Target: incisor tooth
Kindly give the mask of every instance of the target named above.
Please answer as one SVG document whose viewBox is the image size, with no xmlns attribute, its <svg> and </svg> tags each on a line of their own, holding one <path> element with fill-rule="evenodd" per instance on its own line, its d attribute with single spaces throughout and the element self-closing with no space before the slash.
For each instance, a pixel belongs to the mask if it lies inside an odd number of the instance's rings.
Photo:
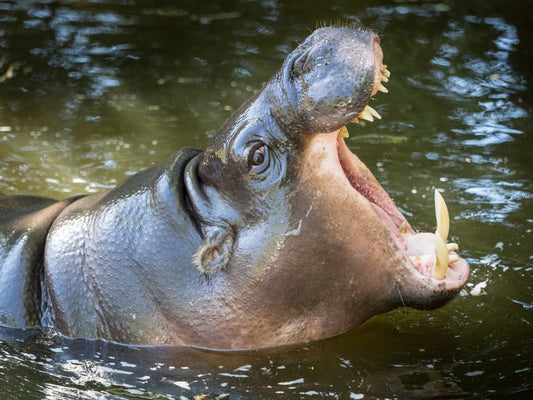
<svg viewBox="0 0 533 400">
<path fill-rule="evenodd" d="M 388 91 L 381 83 L 378 88 L 378 91 L 380 91 L 384 93 L 388 93 Z"/>
<path fill-rule="evenodd" d="M 389 80 L 386 76 L 382 75 L 381 80 L 383 82 L 387 83 Z"/>
<path fill-rule="evenodd" d="M 347 126 L 343 126 L 342 128 L 341 126 L 338 136 L 339 136 L 343 138 L 347 138 L 349 137 L 349 133 L 346 127 Z"/>
<path fill-rule="evenodd" d="M 449 256 L 447 248 L 444 240 L 438 232 L 434 234 L 435 238 L 435 242 L 436 260 L 435 264 L 432 268 L 431 272 L 432 276 L 438 279 L 444 279 L 448 268 L 449 260 Z"/>
<path fill-rule="evenodd" d="M 448 246 L 447 247 L 448 251 L 454 251 L 458 250 L 458 244 L 456 243 L 450 243 L 446 245 Z"/>
<path fill-rule="evenodd" d="M 451 264 L 455 262 L 459 261 L 459 256 L 454 254 L 450 255 L 449 254 L 449 258 L 448 263 Z"/>
<path fill-rule="evenodd" d="M 445 243 L 448 237 L 449 229 L 449 216 L 446 204 L 443 198 L 437 189 L 435 189 L 435 211 L 436 215 L 437 227 L 436 231 L 443 239 Z"/>
<path fill-rule="evenodd" d="M 390 72 L 386 67 L 385 65 L 384 68 L 382 72 L 382 76 L 388 78 L 390 77 Z"/>
</svg>

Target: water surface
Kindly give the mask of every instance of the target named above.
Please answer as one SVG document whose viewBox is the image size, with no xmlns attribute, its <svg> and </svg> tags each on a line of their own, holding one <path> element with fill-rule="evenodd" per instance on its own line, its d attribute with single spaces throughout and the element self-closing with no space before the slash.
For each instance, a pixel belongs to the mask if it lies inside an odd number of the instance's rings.
<svg viewBox="0 0 533 400">
<path fill-rule="evenodd" d="M 532 72 L 533 33 L 529 20 L 533 11 L 527 2 L 373 1 L 337 1 L 329 5 L 316 1 L 209 1 L 0 1 L 0 191 L 7 194 L 24 193 L 59 198 L 109 189 L 131 174 L 164 160 L 182 146 L 203 147 L 225 119 L 278 69 L 284 57 L 315 28 L 317 21 L 343 21 L 367 25 L 380 34 L 386 62 L 392 74 L 387 95 L 381 93 L 370 103 L 384 118 L 379 122 L 350 126 L 349 146 L 367 164 L 416 229 L 434 230 L 433 189 L 440 188 L 447 202 L 451 219 L 451 239 L 459 243 L 461 254 L 471 263 L 472 272 L 466 287 L 452 304 L 432 312 L 401 309 L 375 318 L 350 333 L 332 339 L 287 348 L 240 353 L 217 353 L 177 347 L 131 347 L 100 341 L 64 338 L 49 330 L 29 332 L 0 328 L 0 398 L 99 399 L 233 398 L 335 398 L 342 399 L 407 398 L 528 398 L 533 393 L 533 206 Z"/>
</svg>

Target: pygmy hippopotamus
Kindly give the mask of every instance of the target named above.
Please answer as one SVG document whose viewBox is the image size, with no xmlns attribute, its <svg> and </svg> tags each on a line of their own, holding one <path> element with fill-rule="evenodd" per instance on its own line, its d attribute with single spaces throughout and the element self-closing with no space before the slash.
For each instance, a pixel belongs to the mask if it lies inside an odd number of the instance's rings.
<svg viewBox="0 0 533 400">
<path fill-rule="evenodd" d="M 428 310 L 444 305 L 458 293 L 468 277 L 469 265 L 456 254 L 456 244 L 446 244 L 449 217 L 443 199 L 436 193 L 437 229 L 436 233 L 416 233 L 370 171 L 345 145 L 346 124 L 363 119 L 382 118 L 367 104 L 391 75 L 384 64 L 379 37 L 365 28 L 327 27 L 318 29 L 288 55 L 281 68 L 256 96 L 247 101 L 223 124 L 203 151 L 187 148 L 177 151 L 164 163 L 131 176 L 111 191 L 59 201 L 31 196 L 0 196 L 0 324 L 23 328 L 47 325 L 68 336 L 105 339 L 132 344 L 183 344 L 220 349 L 246 349 L 285 345 L 326 338 L 351 330 L 373 316 L 403 305 Z"/>
</svg>

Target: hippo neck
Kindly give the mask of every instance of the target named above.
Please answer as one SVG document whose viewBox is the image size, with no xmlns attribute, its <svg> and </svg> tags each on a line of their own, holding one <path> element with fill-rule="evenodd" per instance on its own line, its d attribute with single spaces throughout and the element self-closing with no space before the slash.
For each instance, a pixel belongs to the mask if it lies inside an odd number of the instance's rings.
<svg viewBox="0 0 533 400">
<path fill-rule="evenodd" d="M 45 251 L 45 283 L 47 290 L 43 303 L 50 309 L 44 310 L 42 325 L 54 326 L 67 335 L 86 337 L 100 337 L 132 343 L 179 343 L 169 321 L 177 319 L 170 313 L 188 305 L 166 302 L 167 298 L 189 299 L 193 290 L 194 268 L 181 260 L 192 259 L 191 247 L 198 247 L 201 242 L 187 211 L 183 180 L 183 171 L 186 165 L 199 151 L 192 149 L 183 149 L 173 155 L 165 164 L 153 167 L 129 178 L 111 191 L 85 197 L 74 202 L 59 215 L 50 230 Z M 145 337 L 136 337 L 140 332 L 144 332 Z M 77 287 L 73 287 L 72 282 L 77 282 Z M 74 295 L 78 301 L 71 301 Z M 163 291 L 168 297 L 160 295 Z"/>
</svg>

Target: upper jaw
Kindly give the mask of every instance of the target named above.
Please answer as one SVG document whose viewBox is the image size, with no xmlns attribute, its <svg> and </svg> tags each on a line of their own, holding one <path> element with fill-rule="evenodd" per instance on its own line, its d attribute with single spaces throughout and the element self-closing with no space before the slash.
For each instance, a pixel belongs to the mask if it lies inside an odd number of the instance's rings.
<svg viewBox="0 0 533 400">
<path fill-rule="evenodd" d="M 449 230 L 449 219 L 447 207 L 439 192 L 435 190 L 435 205 L 437 228 L 435 233 L 420 233 L 414 231 L 386 192 L 364 164 L 349 150 L 344 141 L 349 133 L 344 125 L 340 130 L 331 133 L 332 136 L 337 136 L 337 152 L 339 159 L 339 163 L 352 187 L 369 201 L 385 226 L 398 250 L 402 254 L 407 266 L 429 281 L 428 283 L 439 286 L 445 283 L 448 289 L 457 289 L 463 286 L 469 274 L 469 264 L 455 252 L 458 247 L 455 243 L 446 244 Z M 379 91 L 386 93 L 389 91 L 383 86 L 390 76 L 387 66 L 383 64 L 383 53 L 379 43 L 379 38 L 374 34 L 373 41 L 375 74 L 371 97 Z M 367 104 L 358 116 L 351 121 L 358 123 L 360 118 L 371 122 L 382 117 Z"/>
<path fill-rule="evenodd" d="M 323 28 L 316 31 L 288 56 L 279 72 L 267 86 L 265 92 L 272 116 L 283 132 L 291 136 L 303 133 L 314 134 L 333 131 L 358 118 L 360 114 L 380 118 L 376 112 L 365 107 L 371 97 L 379 91 L 388 92 L 382 83 L 387 82 L 390 74 L 383 62 L 383 54 L 378 36 L 369 31 L 349 28 Z"/>
</svg>

